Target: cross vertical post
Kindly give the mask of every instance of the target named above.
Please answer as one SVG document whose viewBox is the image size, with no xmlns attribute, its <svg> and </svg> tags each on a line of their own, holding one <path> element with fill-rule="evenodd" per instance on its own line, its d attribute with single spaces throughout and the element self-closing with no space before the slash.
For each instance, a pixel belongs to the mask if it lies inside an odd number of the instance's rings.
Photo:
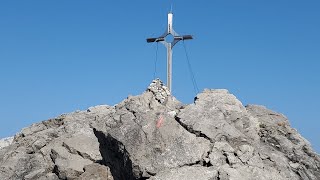
<svg viewBox="0 0 320 180">
<path fill-rule="evenodd" d="M 182 40 L 189 40 L 193 39 L 192 35 L 183 35 L 181 36 L 173 30 L 173 14 L 174 13 L 170 12 L 168 14 L 168 26 L 164 34 L 156 38 L 147 38 L 147 42 L 150 43 L 156 42 L 160 42 L 165 45 L 165 46 L 167 49 L 167 86 L 170 92 L 172 91 L 172 50 L 175 44 Z M 170 34 L 175 38 L 171 41 L 173 42 L 167 42 L 165 38 Z"/>
<path fill-rule="evenodd" d="M 172 50 L 171 43 L 168 43 L 167 48 L 167 86 L 170 92 L 171 92 L 172 86 Z"/>
</svg>

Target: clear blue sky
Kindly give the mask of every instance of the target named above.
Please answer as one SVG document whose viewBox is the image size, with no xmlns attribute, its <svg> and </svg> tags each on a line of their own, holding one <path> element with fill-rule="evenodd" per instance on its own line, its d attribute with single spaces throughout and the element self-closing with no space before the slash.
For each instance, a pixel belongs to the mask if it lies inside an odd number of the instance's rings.
<svg viewBox="0 0 320 180">
<path fill-rule="evenodd" d="M 145 42 L 145 38 L 162 34 L 166 26 L 168 12 L 173 1 L 174 21 L 174 27 L 177 32 L 183 34 L 194 34 L 195 40 L 185 42 L 199 88 L 225 88 L 238 97 L 244 104 L 259 104 L 284 114 L 289 118 L 292 126 L 311 142 L 316 150 L 320 153 L 320 104 L 320 1 L 277 0 L 259 1 L 255 0 L 201 1 L 182 0 L 172 1 L 166 0 L 113 1 L 97 0 L 93 1 L 85 0 L 53 0 L 55 1 L 32 0 L 26 1 L 0 1 L 0 112 L 1 116 L 0 137 L 12 136 L 22 128 L 36 122 L 58 116 L 63 113 L 86 109 L 91 106 L 102 104 L 115 105 L 130 94 L 137 95 L 144 91 L 153 78 L 156 46 Z M 187 65 L 182 43 L 175 46 L 173 60 L 173 93 L 181 102 L 190 103 L 195 95 Z M 165 81 L 166 52 L 164 46 L 159 46 L 158 57 L 158 76 Z"/>
</svg>

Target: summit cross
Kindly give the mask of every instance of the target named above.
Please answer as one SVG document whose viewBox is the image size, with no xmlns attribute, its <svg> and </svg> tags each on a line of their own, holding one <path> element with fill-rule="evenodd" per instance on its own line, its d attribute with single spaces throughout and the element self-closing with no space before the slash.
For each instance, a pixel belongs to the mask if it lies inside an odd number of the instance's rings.
<svg viewBox="0 0 320 180">
<path fill-rule="evenodd" d="M 160 43 L 164 44 L 167 49 L 167 86 L 170 92 L 172 91 L 172 50 L 173 48 L 179 41 L 184 40 L 189 40 L 193 39 L 192 35 L 180 35 L 174 31 L 173 26 L 173 14 L 171 10 L 168 14 L 168 26 L 164 33 L 160 36 L 156 38 L 147 38 L 147 43 L 162 42 Z M 172 35 L 173 36 L 173 40 L 170 42 L 168 42 L 167 43 L 166 38 L 168 35 Z"/>
</svg>

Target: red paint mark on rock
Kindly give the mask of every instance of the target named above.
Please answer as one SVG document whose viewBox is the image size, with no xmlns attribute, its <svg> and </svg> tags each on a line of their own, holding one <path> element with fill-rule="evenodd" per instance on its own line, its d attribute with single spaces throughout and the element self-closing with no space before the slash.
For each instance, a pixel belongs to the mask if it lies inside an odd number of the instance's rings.
<svg viewBox="0 0 320 180">
<path fill-rule="evenodd" d="M 160 116 L 157 122 L 156 127 L 159 128 L 162 126 L 164 120 L 163 116 Z"/>
</svg>

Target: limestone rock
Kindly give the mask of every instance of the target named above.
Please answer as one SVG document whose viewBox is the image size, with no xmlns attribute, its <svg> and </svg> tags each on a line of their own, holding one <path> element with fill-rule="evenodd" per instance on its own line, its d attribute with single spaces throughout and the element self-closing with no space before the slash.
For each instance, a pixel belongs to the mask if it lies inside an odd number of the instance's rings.
<svg viewBox="0 0 320 180">
<path fill-rule="evenodd" d="M 247 113 L 245 108 L 240 101 L 236 99 L 233 95 L 229 94 L 227 90 L 205 90 L 204 92 L 197 95 L 196 99 L 194 104 L 191 104 L 182 109 L 178 116 L 179 120 L 183 126 L 192 131 L 200 135 L 204 135 L 212 141 L 222 140 L 226 138 L 231 139 L 240 139 L 246 136 L 235 126 L 236 122 L 240 120 Z"/>
<path fill-rule="evenodd" d="M 115 178 L 122 179 L 130 179 L 148 177 L 168 168 L 175 168 L 202 161 L 210 150 L 210 141 L 202 137 L 198 137 L 185 129 L 169 114 L 173 109 L 158 101 L 152 92 L 146 92 L 140 96 L 130 97 L 115 107 L 116 113 L 120 115 L 120 120 L 114 124 L 112 120 L 102 120 L 111 124 L 106 123 L 107 127 L 114 126 L 105 132 L 103 130 L 104 128 L 100 126 L 95 127 L 95 133 L 99 140 L 101 152 L 104 160 L 104 164 L 116 168 L 111 170 L 114 176 L 116 174 Z M 166 104 L 174 104 L 174 99 L 168 96 Z M 148 105 L 153 104 L 152 108 Z"/>
<path fill-rule="evenodd" d="M 84 167 L 84 171 L 86 171 L 77 179 L 80 180 L 114 180 L 114 179 L 110 171 L 110 168 L 106 166 L 101 165 L 96 163 L 92 164 L 91 164 Z"/>
<path fill-rule="evenodd" d="M 86 159 L 88 159 L 94 162 L 102 160 L 102 158 L 99 149 L 99 144 L 97 139 L 95 136 L 91 136 L 80 134 L 75 136 L 74 136 L 65 140 L 64 139 L 63 145 L 69 152 L 73 154 L 77 154 Z"/>
<path fill-rule="evenodd" d="M 6 138 L 0 139 L 0 149 L 1 149 L 8 146 L 12 143 L 14 137 L 8 137 Z"/>
<path fill-rule="evenodd" d="M 55 164 L 54 168 L 54 172 L 58 174 L 59 178 L 64 179 L 75 179 L 84 172 L 83 170 L 84 166 L 88 165 L 93 163 L 93 162 L 89 160 L 84 158 L 77 154 L 70 153 L 65 147 L 61 146 L 53 147 L 51 151 L 51 158 Z"/>
<path fill-rule="evenodd" d="M 305 139 L 294 129 L 290 127 L 289 121 L 284 115 L 272 111 L 262 106 L 250 105 L 244 107 L 238 99 L 226 90 L 206 90 L 196 96 L 194 104 L 184 105 L 174 98 L 160 80 L 153 81 L 143 94 L 136 96 L 131 96 L 114 106 L 103 105 L 91 107 L 84 111 L 78 111 L 37 123 L 25 128 L 13 138 L 0 141 L 0 180 L 23 179 L 57 180 L 62 179 L 81 179 L 132 180 L 136 179 L 169 180 L 197 179 L 206 180 L 254 180 L 258 179 L 265 180 L 316 180 L 320 179 L 320 156 L 313 151 L 309 142 Z"/>
<path fill-rule="evenodd" d="M 150 180 L 197 180 L 210 180 L 217 179 L 218 175 L 218 171 L 211 167 L 193 166 L 187 166 L 183 167 L 175 169 L 170 169 L 163 171 L 159 173 L 155 176 L 150 178 Z"/>
</svg>

